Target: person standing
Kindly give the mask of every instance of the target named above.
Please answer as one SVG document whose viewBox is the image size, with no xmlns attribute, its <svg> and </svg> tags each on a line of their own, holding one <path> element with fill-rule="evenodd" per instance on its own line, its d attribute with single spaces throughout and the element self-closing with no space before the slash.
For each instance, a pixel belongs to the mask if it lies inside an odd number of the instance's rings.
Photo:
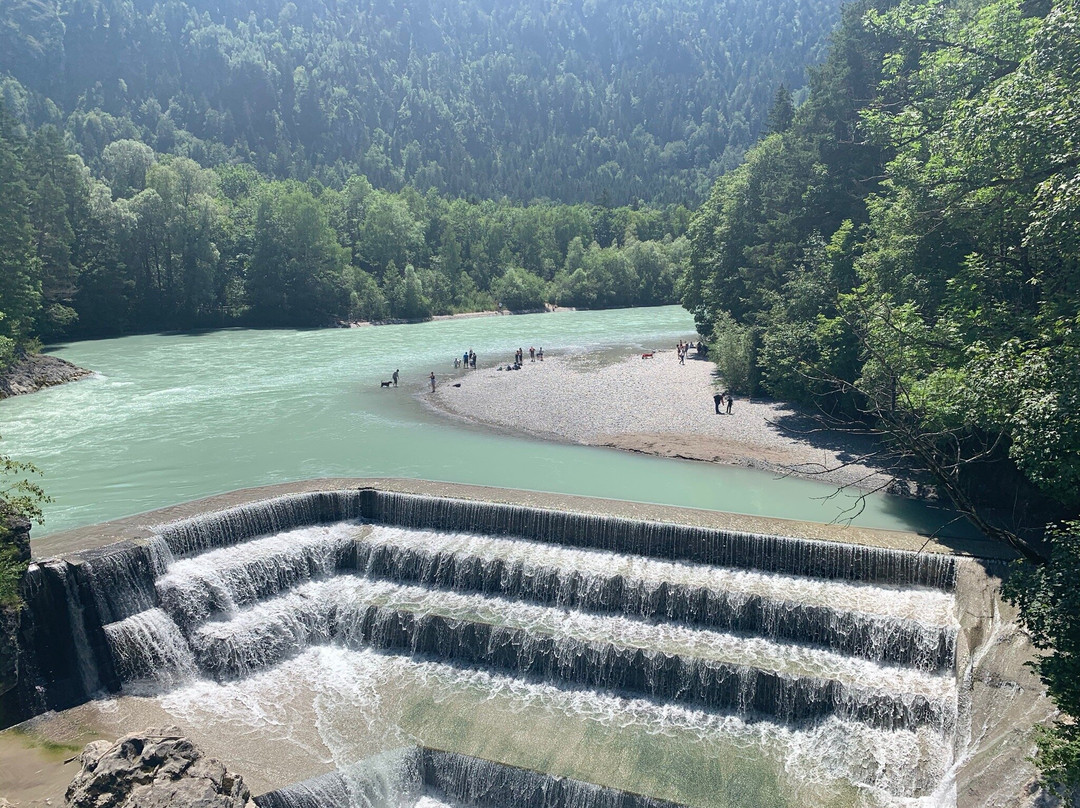
<svg viewBox="0 0 1080 808">
<path fill-rule="evenodd" d="M 531 346 L 529 350 L 530 356 L 530 361 L 535 363 L 536 357 L 536 352 L 535 347 Z"/>
<path fill-rule="evenodd" d="M 429 375 L 429 380 L 431 388 L 431 392 L 434 393 L 436 389 L 436 377 L 433 371 Z"/>
<path fill-rule="evenodd" d="M 537 353 L 537 357 L 540 362 L 543 362 L 543 349 L 541 345 Z"/>
<path fill-rule="evenodd" d="M 724 397 L 722 393 L 716 392 L 713 397 L 714 403 L 715 414 L 721 414 L 721 406 L 724 401 Z"/>
<path fill-rule="evenodd" d="M 726 394 L 726 414 L 731 414 L 732 410 L 733 398 L 729 390 Z"/>
<path fill-rule="evenodd" d="M 399 374 L 399 369 L 395 369 L 392 375 L 393 384 L 395 388 L 398 386 Z"/>
</svg>

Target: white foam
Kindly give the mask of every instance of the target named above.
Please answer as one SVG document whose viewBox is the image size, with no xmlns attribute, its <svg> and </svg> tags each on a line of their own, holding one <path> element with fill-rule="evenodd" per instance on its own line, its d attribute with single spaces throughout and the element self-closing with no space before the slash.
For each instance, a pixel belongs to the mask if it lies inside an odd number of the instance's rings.
<svg viewBox="0 0 1080 808">
<path fill-rule="evenodd" d="M 778 600 L 827 606 L 831 608 L 920 621 L 931 626 L 954 627 L 958 625 L 954 595 L 938 590 L 836 581 L 726 568 L 687 562 L 669 562 L 647 557 L 596 550 L 571 548 L 539 542 L 460 533 L 428 531 L 374 525 L 366 541 L 373 544 L 520 562 L 533 570 L 545 567 L 579 572 L 586 575 L 621 576 L 627 580 L 656 584 L 667 582 L 720 592 L 767 597 Z"/>
</svg>

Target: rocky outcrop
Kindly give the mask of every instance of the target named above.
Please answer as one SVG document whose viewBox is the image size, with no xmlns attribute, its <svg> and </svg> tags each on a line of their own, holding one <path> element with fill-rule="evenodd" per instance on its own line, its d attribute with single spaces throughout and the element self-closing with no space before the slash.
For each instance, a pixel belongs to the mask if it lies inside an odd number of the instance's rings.
<svg viewBox="0 0 1080 808">
<path fill-rule="evenodd" d="M 254 808 L 249 791 L 240 776 L 230 773 L 220 761 L 207 757 L 175 727 L 160 729 L 150 729 L 123 737 L 114 743 L 99 741 L 88 744 L 79 757 L 82 767 L 66 791 L 66 805 L 70 808 L 233 808 Z"/>
<path fill-rule="evenodd" d="M 47 354 L 26 354 L 17 359 L 14 363 L 0 373 L 0 399 L 23 394 L 35 392 L 46 387 L 54 386 L 77 380 L 92 375 L 92 371 L 81 368 L 61 358 Z"/>
</svg>

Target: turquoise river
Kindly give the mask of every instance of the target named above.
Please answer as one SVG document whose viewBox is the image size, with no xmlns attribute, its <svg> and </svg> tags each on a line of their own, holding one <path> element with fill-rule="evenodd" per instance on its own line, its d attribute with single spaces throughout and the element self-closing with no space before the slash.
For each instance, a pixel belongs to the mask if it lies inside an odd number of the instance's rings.
<svg viewBox="0 0 1080 808">
<path fill-rule="evenodd" d="M 55 353 L 97 373 L 87 380 L 0 402 L 0 431 L 3 453 L 37 464 L 52 500 L 37 535 L 116 518 L 228 490 L 299 479 L 330 476 L 394 476 L 489 485 L 659 503 L 824 522 L 837 520 L 852 503 L 853 494 L 827 499 L 833 487 L 749 470 L 521 438 L 459 423 L 431 412 L 420 401 L 428 371 L 451 372 L 453 357 L 473 348 L 482 367 L 506 359 L 517 345 L 543 345 L 548 353 L 617 349 L 636 350 L 669 347 L 694 333 L 689 313 L 673 307 L 474 318 L 366 328 L 313 330 L 228 330 L 136 336 L 56 346 Z M 874 495 L 855 522 L 865 526 L 933 531 L 948 520 L 940 512 L 900 499 Z M 385 391 L 377 384 L 401 369 L 401 387 Z"/>
</svg>

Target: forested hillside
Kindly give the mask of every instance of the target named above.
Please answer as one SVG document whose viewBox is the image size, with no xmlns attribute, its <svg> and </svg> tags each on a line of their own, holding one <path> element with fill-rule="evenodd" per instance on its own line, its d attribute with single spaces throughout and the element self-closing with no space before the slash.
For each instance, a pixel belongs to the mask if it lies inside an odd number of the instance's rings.
<svg viewBox="0 0 1080 808">
<path fill-rule="evenodd" d="M 1068 714 L 1080 715 L 1080 604 L 1075 583 L 1080 570 L 1080 522 L 1048 530 L 1046 541 L 1025 541 L 1046 522 L 1080 517 L 1080 230 L 1080 10 L 1074 0 L 954 0 L 950 2 L 865 0 L 847 8 L 827 61 L 814 77 L 807 102 L 791 113 L 778 104 L 772 132 L 748 153 L 741 166 L 721 179 L 691 225 L 691 270 L 684 296 L 728 381 L 744 392 L 760 391 L 816 406 L 821 427 L 844 426 L 883 433 L 892 448 L 931 472 L 943 491 L 991 537 L 1010 543 L 1039 566 L 1013 579 L 1011 590 L 1038 645 L 1056 649 L 1040 666 L 1051 694 Z M 1080 785 L 1080 724 L 1066 719 L 1042 740 L 1040 761 L 1051 778 Z"/>
<path fill-rule="evenodd" d="M 627 204 L 637 201 L 687 204 L 701 198 L 722 169 L 733 167 L 759 133 L 776 87 L 802 88 L 806 65 L 819 61 L 838 16 L 839 0 L 455 0 L 330 2 L 319 0 L 237 2 L 233 0 L 3 0 L 0 30 L 0 95 L 11 112 L 32 129 L 48 122 L 71 134 L 74 150 L 97 172 L 108 144 L 119 139 L 139 140 L 159 152 L 189 157 L 205 167 L 238 160 L 275 179 L 318 177 L 327 186 L 339 186 L 352 174 L 363 174 L 377 187 L 396 191 L 406 184 L 455 196 Z"/>
<path fill-rule="evenodd" d="M 0 366 L 20 342 L 154 330 L 243 324 L 317 326 L 343 319 L 425 318 L 432 315 L 494 308 L 537 309 L 547 302 L 584 308 L 674 303 L 676 282 L 686 266 L 688 210 L 680 206 L 638 209 L 537 203 L 529 206 L 450 199 L 408 187 L 398 192 L 375 189 L 364 177 L 353 176 L 339 189 L 326 188 L 316 181 L 269 180 L 243 164 L 204 168 L 190 158 L 158 155 L 139 141 L 117 140 L 104 149 L 102 178 L 94 176 L 79 156 L 68 153 L 60 132 L 48 126 L 27 134 L 0 109 Z"/>
</svg>

